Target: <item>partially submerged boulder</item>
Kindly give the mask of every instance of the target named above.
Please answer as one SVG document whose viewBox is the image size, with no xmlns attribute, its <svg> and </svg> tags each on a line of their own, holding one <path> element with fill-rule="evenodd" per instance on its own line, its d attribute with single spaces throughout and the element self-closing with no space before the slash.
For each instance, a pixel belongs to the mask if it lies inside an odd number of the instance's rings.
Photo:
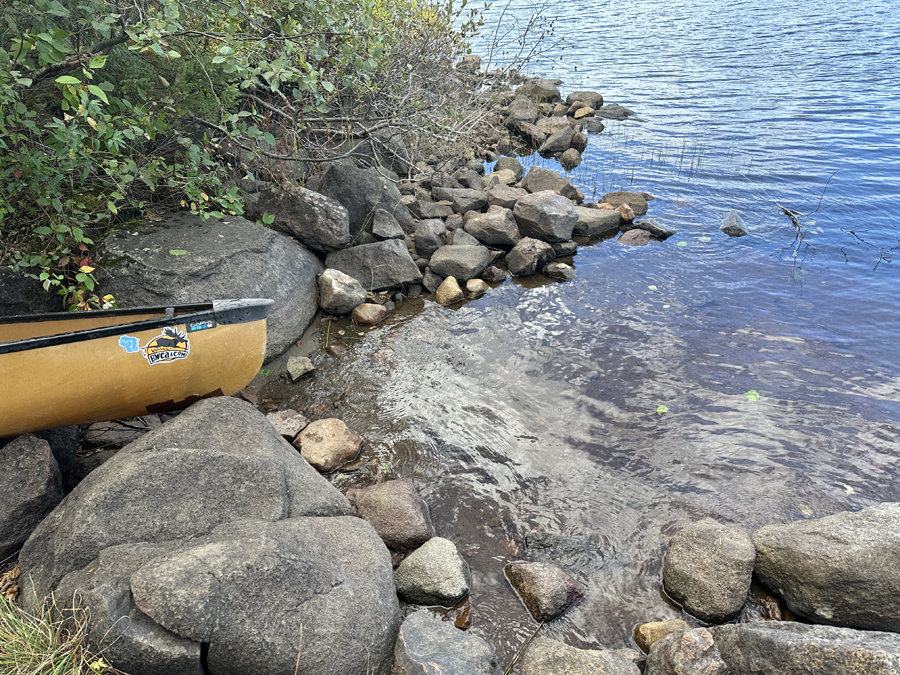
<svg viewBox="0 0 900 675">
<path fill-rule="evenodd" d="M 633 662 L 625 659 L 614 650 L 590 650 L 576 648 L 555 640 L 544 638 L 538 638 L 531 642 L 523 655 L 519 672 L 524 675 L 640 675 L 641 671 Z"/>
<path fill-rule="evenodd" d="M 327 267 L 337 269 L 354 278 L 367 290 L 381 290 L 421 282 L 422 274 L 410 255 L 405 243 L 398 239 L 389 239 L 383 241 L 356 246 L 330 253 L 326 260 Z"/>
<path fill-rule="evenodd" d="M 352 500 L 357 515 L 370 523 L 388 547 L 392 550 L 401 552 L 416 549 L 433 537 L 435 533 L 426 504 L 419 495 L 410 479 L 400 479 L 389 481 L 372 487 L 357 489 L 347 493 Z"/>
<path fill-rule="evenodd" d="M 362 448 L 363 440 L 359 435 L 349 429 L 343 421 L 335 418 L 328 418 L 313 421 L 299 433 L 293 444 L 298 447 L 304 459 L 320 472 L 332 472 L 356 458 Z"/>
<path fill-rule="evenodd" d="M 495 654 L 484 640 L 473 634 L 459 630 L 450 622 L 442 621 L 440 617 L 428 611 L 416 611 L 405 619 L 400 629 L 395 649 L 394 675 L 419 675 L 423 673 L 433 673 L 443 675 L 498 675 L 500 671 Z"/>
<path fill-rule="evenodd" d="M 618 191 L 618 192 L 605 193 L 601 201 L 617 207 L 623 204 L 628 204 L 632 209 L 636 217 L 646 214 L 649 207 L 647 201 L 641 194 L 628 191 Z"/>
<path fill-rule="evenodd" d="M 414 604 L 452 606 L 468 593 L 471 583 L 471 575 L 468 565 L 458 552 L 455 545 L 450 540 L 435 536 L 403 560 L 394 572 L 394 580 L 398 595 L 405 601 Z"/>
<path fill-rule="evenodd" d="M 338 316 L 349 314 L 356 306 L 366 301 L 367 293 L 358 280 L 336 269 L 327 269 L 318 277 L 319 304 L 323 311 Z"/>
<path fill-rule="evenodd" d="M 513 211 L 521 236 L 535 238 L 549 243 L 570 241 L 575 224 L 578 220 L 578 215 L 573 204 L 567 199 L 558 194 L 548 191 L 541 191 L 526 196 L 518 200 Z"/>
<path fill-rule="evenodd" d="M 505 568 L 505 574 L 535 621 L 540 622 L 551 621 L 561 615 L 571 606 L 584 596 L 584 589 L 576 579 L 562 569 L 550 563 L 542 562 L 509 563 Z"/>
</svg>

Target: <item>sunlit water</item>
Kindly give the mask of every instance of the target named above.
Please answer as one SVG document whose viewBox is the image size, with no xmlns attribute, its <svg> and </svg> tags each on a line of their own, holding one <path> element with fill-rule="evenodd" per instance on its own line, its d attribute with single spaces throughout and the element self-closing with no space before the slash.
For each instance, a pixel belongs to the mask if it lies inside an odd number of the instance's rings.
<svg viewBox="0 0 900 675">
<path fill-rule="evenodd" d="M 900 12 L 886 0 L 849 6 L 838 2 L 624 0 L 601 7 L 591 0 L 556 3 L 555 33 L 570 43 L 544 56 L 532 69 L 565 80 L 563 92 L 586 87 L 636 111 L 641 120 L 610 124 L 602 135 L 592 135 L 584 164 L 570 176 L 589 196 L 620 188 L 654 193 L 649 214 L 679 232 L 666 241 L 635 249 L 608 240 L 578 249 L 575 282 L 544 284 L 509 282 L 454 312 L 427 301 L 422 312 L 401 313 L 377 329 L 329 335 L 352 346 L 340 360 L 318 353 L 315 380 L 299 388 L 271 390 L 301 408 L 323 402 L 368 440 L 353 480 L 371 481 L 379 470 L 414 478 L 429 505 L 438 533 L 455 541 L 473 569 L 473 628 L 507 661 L 536 627 L 502 576 L 505 563 L 529 557 L 523 540 L 532 531 L 580 537 L 599 553 L 574 571 L 589 589 L 583 602 L 541 632 L 578 646 L 628 647 L 635 623 L 680 616 L 659 590 L 665 542 L 679 528 L 706 515 L 751 528 L 900 500 L 900 370 L 898 329 L 900 272 Z M 717 229 L 730 209 L 741 211 L 753 234 L 732 240 Z M 804 213 L 801 236 L 776 204 Z M 505 16 L 530 17 L 531 3 L 517 1 Z"/>
</svg>

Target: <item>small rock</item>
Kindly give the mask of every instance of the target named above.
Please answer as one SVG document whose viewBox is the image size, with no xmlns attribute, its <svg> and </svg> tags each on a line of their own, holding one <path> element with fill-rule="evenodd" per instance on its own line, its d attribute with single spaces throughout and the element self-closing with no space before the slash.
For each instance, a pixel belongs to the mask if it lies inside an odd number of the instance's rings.
<svg viewBox="0 0 900 675">
<path fill-rule="evenodd" d="M 629 204 L 624 203 L 619 205 L 616 210 L 620 213 L 622 220 L 626 222 L 630 222 L 634 220 L 635 216 L 635 213 L 632 208 Z"/>
<path fill-rule="evenodd" d="M 551 245 L 554 251 L 556 258 L 559 258 L 573 256 L 577 254 L 578 246 L 574 241 L 570 241 L 566 242 L 556 242 Z"/>
<path fill-rule="evenodd" d="M 466 282 L 466 295 L 470 298 L 475 298 L 485 294 L 489 288 L 488 284 L 483 279 L 471 279 Z"/>
<path fill-rule="evenodd" d="M 636 228 L 646 230 L 655 238 L 660 240 L 664 240 L 677 233 L 676 231 L 662 226 L 653 218 L 647 218 L 640 221 L 636 221 L 628 225 L 624 225 L 625 229 L 631 229 Z"/>
<path fill-rule="evenodd" d="M 384 305 L 366 302 L 361 304 L 354 308 L 351 314 L 351 318 L 357 325 L 375 325 L 385 319 L 391 311 Z"/>
<path fill-rule="evenodd" d="M 625 232 L 620 235 L 617 241 L 622 244 L 633 246 L 644 246 L 650 241 L 651 237 L 650 233 L 645 230 L 633 229 Z"/>
<path fill-rule="evenodd" d="M 632 209 L 635 215 L 640 216 L 646 214 L 648 210 L 647 200 L 642 195 L 638 193 L 627 191 L 606 193 L 601 200 L 601 202 L 608 203 L 615 207 L 617 207 L 623 204 L 628 204 Z"/>
<path fill-rule="evenodd" d="M 508 170 L 513 172 L 516 181 L 521 180 L 524 174 L 524 167 L 519 161 L 519 160 L 513 157 L 502 157 L 496 161 L 494 169 L 495 172 Z"/>
<path fill-rule="evenodd" d="M 352 431 L 340 420 L 333 418 L 328 418 L 312 422 L 303 430 L 299 433 L 294 442 L 295 446 L 300 448 L 302 457 L 319 471 L 325 473 L 333 471 L 356 458 L 360 451 L 364 440 Z"/>
<path fill-rule="evenodd" d="M 586 118 L 593 117 L 595 114 L 595 110 L 592 108 L 584 106 L 576 110 L 573 116 L 576 120 L 580 120 Z"/>
<path fill-rule="evenodd" d="M 561 615 L 584 595 L 584 590 L 574 578 L 562 569 L 549 563 L 539 562 L 511 563 L 505 567 L 506 576 L 535 620 L 539 622 L 551 621 Z"/>
<path fill-rule="evenodd" d="M 347 274 L 335 269 L 327 269 L 318 277 L 319 304 L 323 311 L 333 315 L 342 316 L 350 313 L 354 307 L 365 301 L 366 293 L 359 281 Z"/>
<path fill-rule="evenodd" d="M 588 142 L 588 137 L 581 132 L 577 132 L 572 136 L 571 143 L 571 147 L 576 150 L 580 153 L 584 152 L 587 146 Z"/>
<path fill-rule="evenodd" d="M 587 118 L 583 119 L 584 125 L 584 130 L 593 133 L 601 133 L 605 128 L 605 126 L 601 120 L 595 117 Z"/>
<path fill-rule="evenodd" d="M 519 672 L 523 675 L 640 675 L 641 672 L 634 662 L 621 658 L 617 651 L 579 649 L 551 639 L 538 638 L 529 645 L 522 658 Z"/>
<path fill-rule="evenodd" d="M 738 211 L 732 210 L 726 217 L 720 229 L 728 235 L 734 237 L 746 236 L 748 233 L 745 222 Z"/>
<path fill-rule="evenodd" d="M 315 370 L 315 369 L 309 357 L 303 356 L 293 356 L 288 358 L 287 365 L 287 371 L 292 381 L 296 381 L 306 374 Z"/>
<path fill-rule="evenodd" d="M 435 293 L 443 281 L 443 277 L 434 273 L 429 267 L 423 272 L 422 285 L 429 293 Z"/>
<path fill-rule="evenodd" d="M 394 217 L 387 211 L 383 209 L 376 209 L 372 225 L 372 234 L 378 239 L 403 239 L 405 234 L 402 228 Z"/>
<path fill-rule="evenodd" d="M 550 244 L 530 237 L 526 237 L 519 241 L 506 257 L 506 264 L 511 276 L 527 276 L 533 274 L 541 267 L 554 259 L 555 255 Z"/>
<path fill-rule="evenodd" d="M 576 272 L 573 266 L 564 263 L 554 262 L 545 266 L 543 270 L 543 274 L 550 278 L 563 281 L 570 281 L 576 277 Z"/>
<path fill-rule="evenodd" d="M 680 619 L 668 620 L 670 621 L 644 623 L 638 626 L 635 630 L 634 638 L 636 643 L 645 653 L 649 652 L 653 644 L 670 633 L 687 631 L 691 628 L 686 622 Z"/>
<path fill-rule="evenodd" d="M 306 428 L 310 423 L 308 419 L 297 411 L 290 409 L 286 409 L 269 413 L 266 416 L 278 433 L 288 441 L 292 442 L 299 432 Z"/>
<path fill-rule="evenodd" d="M 416 490 L 410 479 L 399 479 L 386 482 L 376 486 L 352 491 L 352 499 L 357 515 L 371 524 L 390 550 L 397 551 L 407 551 L 415 549 L 431 539 L 435 534 L 427 506 Z"/>
<path fill-rule="evenodd" d="M 728 675 L 728 669 L 719 652 L 710 631 L 703 627 L 689 631 L 669 634 L 656 642 L 648 655 L 644 675 Z"/>
<path fill-rule="evenodd" d="M 435 536 L 402 561 L 394 573 L 395 586 L 401 599 L 411 604 L 453 606 L 469 592 L 471 581 L 469 566 L 461 556 L 452 541 Z"/>
<path fill-rule="evenodd" d="M 508 276 L 506 272 L 499 268 L 494 266 L 490 266 L 483 272 L 482 277 L 483 280 L 490 284 L 499 284 L 506 280 Z"/>
<path fill-rule="evenodd" d="M 576 148 L 570 148 L 560 155 L 559 161 L 561 165 L 566 171 L 570 171 L 578 167 L 582 161 L 581 153 Z"/>
<path fill-rule="evenodd" d="M 440 304 L 445 306 L 461 302 L 465 299 L 465 295 L 459 285 L 455 277 L 449 276 L 441 283 L 436 292 L 436 301 Z"/>
</svg>

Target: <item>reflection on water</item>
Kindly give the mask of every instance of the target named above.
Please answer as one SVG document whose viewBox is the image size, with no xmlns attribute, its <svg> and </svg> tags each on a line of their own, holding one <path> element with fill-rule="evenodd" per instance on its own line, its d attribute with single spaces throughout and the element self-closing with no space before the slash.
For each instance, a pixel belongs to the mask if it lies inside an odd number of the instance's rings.
<svg viewBox="0 0 900 675">
<path fill-rule="evenodd" d="M 364 455 L 344 484 L 384 472 L 413 477 L 430 506 L 438 533 L 455 541 L 473 568 L 473 628 L 507 661 L 536 627 L 502 576 L 505 563 L 527 556 L 526 536 L 538 532 L 588 541 L 598 558 L 575 569 L 589 589 L 583 602 L 543 631 L 576 646 L 629 646 L 634 623 L 679 616 L 660 592 L 661 563 L 669 535 L 704 515 L 752 529 L 764 524 L 820 516 L 900 498 L 900 367 L 897 360 L 898 278 L 890 247 L 898 247 L 900 133 L 898 15 L 887 0 L 875 0 L 847 14 L 845 4 L 628 0 L 597 11 L 575 1 L 559 5 L 559 30 L 572 30 L 578 42 L 553 69 L 573 86 L 600 89 L 608 99 L 637 110 L 645 122 L 612 123 L 605 134 L 592 136 L 585 164 L 573 178 L 587 194 L 622 187 L 653 192 L 650 214 L 679 234 L 637 249 L 606 240 L 579 248 L 576 281 L 539 285 L 511 281 L 453 312 L 426 301 L 421 312 L 401 313 L 364 336 L 339 360 L 318 352 L 315 378 L 296 387 L 273 387 L 274 396 L 301 409 L 323 403 L 368 440 Z M 808 213 L 816 209 L 826 185 L 825 197 L 798 246 L 795 229 L 774 202 Z M 753 233 L 733 240 L 718 231 L 723 214 L 739 208 Z"/>
</svg>

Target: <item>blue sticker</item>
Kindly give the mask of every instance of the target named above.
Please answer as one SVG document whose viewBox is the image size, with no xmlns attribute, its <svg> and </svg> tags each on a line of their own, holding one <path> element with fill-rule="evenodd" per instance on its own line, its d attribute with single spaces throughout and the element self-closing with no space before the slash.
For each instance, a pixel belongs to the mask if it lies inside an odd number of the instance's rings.
<svg viewBox="0 0 900 675">
<path fill-rule="evenodd" d="M 185 325 L 188 333 L 200 331 L 209 329 L 217 327 L 217 322 L 213 319 L 209 319 L 207 320 L 203 320 L 191 322 Z"/>
<path fill-rule="evenodd" d="M 124 335 L 119 338 L 118 344 L 125 349 L 127 353 L 134 353 L 139 351 L 139 341 L 137 338 L 125 335 Z"/>
</svg>

